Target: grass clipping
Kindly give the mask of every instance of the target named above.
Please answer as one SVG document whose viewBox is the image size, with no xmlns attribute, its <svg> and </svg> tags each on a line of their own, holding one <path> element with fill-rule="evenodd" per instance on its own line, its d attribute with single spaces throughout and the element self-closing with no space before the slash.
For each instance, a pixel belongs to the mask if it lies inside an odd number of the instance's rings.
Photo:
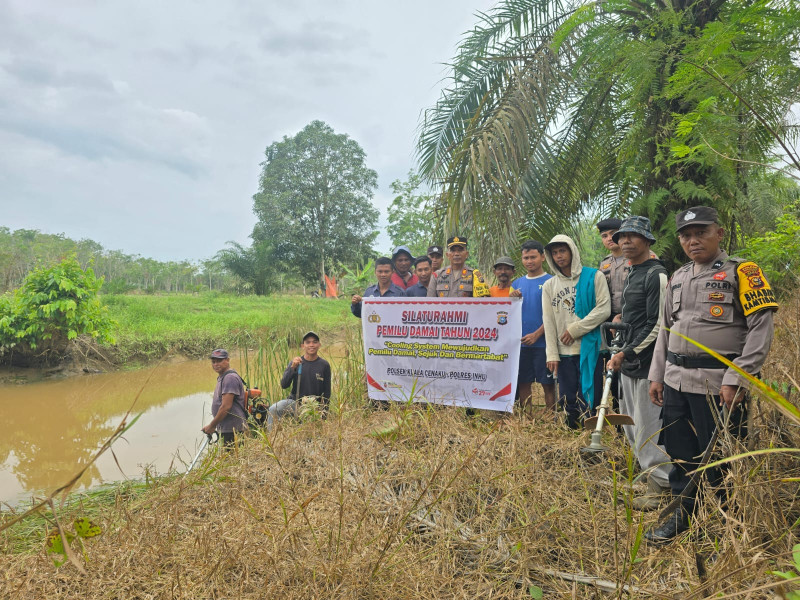
<svg viewBox="0 0 800 600">
<path fill-rule="evenodd" d="M 5 554 L 1 560 L 0 597 L 17 598 L 328 598 L 478 598 L 585 597 L 699 597 L 778 585 L 769 570 L 787 562 L 794 539 L 791 529 L 800 512 L 794 495 L 798 484 L 775 481 L 775 469 L 788 476 L 786 460 L 772 455 L 734 464 L 728 476 L 732 499 L 725 511 L 709 496 L 690 534 L 663 550 L 641 544 L 641 532 L 655 520 L 655 513 L 630 512 L 624 502 L 642 487 L 633 480 L 632 459 L 621 442 L 610 438 L 611 450 L 590 463 L 580 451 L 586 440 L 551 422 L 493 421 L 465 417 L 462 410 L 413 411 L 398 405 L 389 412 L 356 410 L 322 421 L 286 424 L 271 434 L 250 439 L 236 454 L 213 452 L 185 478 L 163 479 L 133 502 L 120 500 L 95 518 L 106 532 L 86 546 L 86 576 L 69 564 L 57 570 L 45 554 Z M 400 424 L 391 438 L 369 435 L 393 420 Z M 771 597 L 765 588 L 741 597 Z"/>
</svg>

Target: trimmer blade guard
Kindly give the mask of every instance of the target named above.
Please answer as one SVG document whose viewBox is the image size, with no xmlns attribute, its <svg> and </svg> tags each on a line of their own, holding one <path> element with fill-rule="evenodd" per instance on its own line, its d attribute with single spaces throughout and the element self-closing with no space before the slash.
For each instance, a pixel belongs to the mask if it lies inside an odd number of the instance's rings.
<svg viewBox="0 0 800 600">
<path fill-rule="evenodd" d="M 622 414 L 607 414 L 604 421 L 612 426 L 629 425 L 633 425 L 634 421 L 632 417 Z M 584 420 L 584 427 L 587 431 L 596 429 L 598 417 L 594 416 Z"/>
</svg>

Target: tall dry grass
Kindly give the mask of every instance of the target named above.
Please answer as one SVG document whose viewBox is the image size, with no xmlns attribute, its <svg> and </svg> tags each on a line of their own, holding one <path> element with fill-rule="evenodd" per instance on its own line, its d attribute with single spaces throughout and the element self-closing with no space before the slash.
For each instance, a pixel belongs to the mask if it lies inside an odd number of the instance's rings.
<svg viewBox="0 0 800 600">
<path fill-rule="evenodd" d="M 68 565 L 56 570 L 42 549 L 34 554 L 6 554 L 0 558 L 0 598 L 528 598 L 541 591 L 544 598 L 774 598 L 780 581 L 771 571 L 789 567 L 800 514 L 797 482 L 785 480 L 800 476 L 797 459 L 788 454 L 750 457 L 732 464 L 726 475 L 727 501 L 708 492 L 689 533 L 662 549 L 644 545 L 641 534 L 658 516 L 629 510 L 625 502 L 640 490 L 631 456 L 620 439 L 609 436 L 610 451 L 592 462 L 580 450 L 587 440 L 548 420 L 466 418 L 462 410 L 395 405 L 388 412 L 366 409 L 359 354 L 352 348 L 339 368 L 340 405 L 327 420 L 287 421 L 271 433 L 249 439 L 236 454 L 213 453 L 187 477 L 160 480 L 148 494 L 107 507 L 97 518 L 106 533 L 86 543 L 88 576 Z M 796 375 L 800 326 L 795 309 L 781 312 L 775 347 L 764 376 L 781 383 Z M 800 447 L 799 432 L 764 402 L 753 402 L 750 445 Z M 738 441 L 725 438 L 720 443 L 728 453 L 741 450 Z M 11 530 L 2 533 L 4 549 L 8 551 Z M 800 582 L 788 582 L 784 590 L 800 588 Z"/>
</svg>

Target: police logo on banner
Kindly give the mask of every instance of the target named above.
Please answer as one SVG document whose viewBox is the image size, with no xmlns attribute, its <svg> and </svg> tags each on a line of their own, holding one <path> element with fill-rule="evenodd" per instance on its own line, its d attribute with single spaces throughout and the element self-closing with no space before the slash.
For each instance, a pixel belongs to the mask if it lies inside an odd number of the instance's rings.
<svg viewBox="0 0 800 600">
<path fill-rule="evenodd" d="M 504 311 L 501 311 L 497 312 L 497 323 L 500 325 L 506 325 L 508 322 L 508 313 Z"/>
</svg>

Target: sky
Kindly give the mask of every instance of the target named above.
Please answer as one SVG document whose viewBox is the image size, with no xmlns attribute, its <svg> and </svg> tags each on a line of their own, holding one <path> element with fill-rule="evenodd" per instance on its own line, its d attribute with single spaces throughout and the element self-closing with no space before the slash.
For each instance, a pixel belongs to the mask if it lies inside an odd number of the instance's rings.
<svg viewBox="0 0 800 600">
<path fill-rule="evenodd" d="M 489 10 L 496 0 L 439 0 L 392 2 L 343 0 L 247 1 L 222 2 L 173 0 L 128 2 L 0 0 L 0 226 L 93 239 L 105 247 L 160 260 L 208 259 L 232 240 L 247 245 L 255 220 L 251 207 L 265 147 L 319 119 L 356 140 L 365 149 L 367 165 L 378 172 L 379 186 L 374 199 L 385 227 L 392 180 L 403 179 L 415 164 L 414 147 L 422 111 L 436 102 L 459 41 L 478 21 L 476 13 Z M 380 236 L 377 250 L 388 251 L 389 238 Z"/>
</svg>

